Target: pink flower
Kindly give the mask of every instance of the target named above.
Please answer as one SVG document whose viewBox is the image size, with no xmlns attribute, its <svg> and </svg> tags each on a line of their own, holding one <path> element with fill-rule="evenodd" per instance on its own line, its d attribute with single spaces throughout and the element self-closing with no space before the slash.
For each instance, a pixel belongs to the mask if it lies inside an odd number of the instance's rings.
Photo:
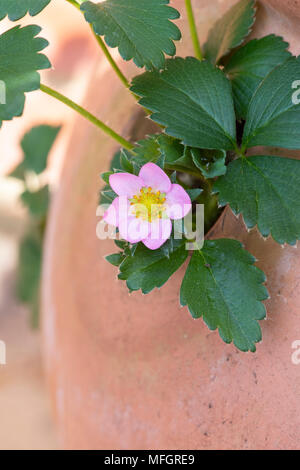
<svg viewBox="0 0 300 470">
<path fill-rule="evenodd" d="M 169 178 L 166 174 L 160 167 L 153 163 L 147 163 L 142 167 L 138 176 L 127 173 L 115 173 L 110 176 L 109 181 L 111 187 L 118 196 L 112 203 L 108 209 L 104 214 L 104 219 L 107 223 L 118 227 L 121 237 L 131 243 L 136 243 L 141 241 L 147 247 L 152 250 L 158 249 L 170 237 L 172 229 L 171 219 L 181 219 L 187 215 L 191 208 L 191 199 L 185 190 L 179 184 L 172 184 Z"/>
</svg>

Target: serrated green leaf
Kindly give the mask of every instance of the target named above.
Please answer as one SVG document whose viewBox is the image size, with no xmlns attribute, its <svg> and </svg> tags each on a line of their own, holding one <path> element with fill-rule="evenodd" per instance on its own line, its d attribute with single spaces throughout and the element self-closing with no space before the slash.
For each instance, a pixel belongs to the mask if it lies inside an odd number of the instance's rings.
<svg viewBox="0 0 300 470">
<path fill-rule="evenodd" d="M 217 180 L 214 186 L 214 191 L 219 193 L 219 203 L 223 206 L 229 204 L 235 214 L 241 213 L 248 228 L 252 228 L 257 224 L 259 230 L 265 238 L 270 234 L 280 244 L 286 243 L 294 245 L 300 237 L 300 161 L 283 157 L 267 156 L 253 156 L 248 158 L 239 158 L 229 164 L 226 175 Z"/>
<path fill-rule="evenodd" d="M 190 56 L 185 59 L 181 58 L 170 59 L 166 61 L 166 68 L 160 73 L 156 71 L 144 73 L 134 79 L 131 89 L 134 93 L 141 97 L 140 104 L 153 112 L 151 119 L 166 127 L 166 134 L 180 139 L 184 145 L 193 147 L 208 148 L 216 148 L 228 150 L 235 148 L 236 128 L 232 92 L 230 83 L 221 70 L 214 67 L 207 61 L 200 61 Z"/>
<path fill-rule="evenodd" d="M 128 60 L 133 59 L 134 63 L 139 67 L 145 67 L 149 69 L 155 68 L 159 69 L 163 67 L 165 62 L 164 53 L 171 56 L 175 55 L 176 49 L 173 40 L 179 40 L 181 36 L 180 32 L 176 25 L 170 21 L 179 18 L 179 14 L 177 10 L 168 6 L 170 0 L 107 0 L 97 4 L 90 1 L 86 1 L 81 5 L 81 9 L 84 13 L 86 19 L 93 27 L 96 34 L 103 36 L 107 45 L 113 48 L 118 47 L 120 54 L 124 60 Z"/>
<path fill-rule="evenodd" d="M 34 16 L 41 12 L 50 2 L 52 0 L 0 0 L 0 20 L 1 20 L 8 15 L 8 17 L 11 21 L 15 21 L 20 19 L 24 17 L 28 13 L 32 16 Z"/>
<path fill-rule="evenodd" d="M 300 149 L 300 116 L 299 91 L 292 87 L 300 80 L 300 57 L 296 58 L 292 57 L 277 67 L 267 75 L 255 92 L 249 105 L 243 137 L 243 149 L 259 145 L 270 146 L 277 146 L 292 149 Z M 295 90 L 297 94 L 297 104 L 293 101 Z"/>
<path fill-rule="evenodd" d="M 25 170 L 33 171 L 37 174 L 41 173 L 46 169 L 48 156 L 50 151 L 59 132 L 62 127 L 54 127 L 47 125 L 41 125 L 31 129 L 30 131 L 26 133 L 21 142 L 21 146 L 24 153 L 24 157 L 23 164 Z"/>
<path fill-rule="evenodd" d="M 206 179 L 214 178 L 225 174 L 227 169 L 225 164 L 226 156 L 226 152 L 221 150 L 205 150 L 192 148 L 191 153 L 194 163 L 201 172 Z"/>
<path fill-rule="evenodd" d="M 49 190 L 49 186 L 44 186 L 43 188 L 35 192 L 31 192 L 27 190 L 21 194 L 21 199 L 24 205 L 28 208 L 30 212 L 33 216 L 38 217 L 46 216 L 48 210 L 50 197 Z"/>
<path fill-rule="evenodd" d="M 218 63 L 222 57 L 226 55 L 230 50 L 240 45 L 250 32 L 254 21 L 255 10 L 254 6 L 255 2 L 252 0 L 240 0 L 237 4 L 230 8 L 226 14 L 217 21 L 209 32 L 207 41 L 204 46 L 204 56 L 213 63 Z"/>
<path fill-rule="evenodd" d="M 153 251 L 148 249 L 141 243 L 138 244 L 134 256 L 128 257 L 124 260 L 120 266 L 120 270 L 119 279 L 125 280 L 128 287 L 131 291 L 135 291 L 141 289 L 144 294 L 151 292 L 155 288 L 160 288 L 179 268 L 184 262 L 188 255 L 185 244 L 182 240 L 174 240 L 174 248 L 168 259 L 163 248 Z"/>
<path fill-rule="evenodd" d="M 256 351 L 255 343 L 261 341 L 261 330 L 257 320 L 262 320 L 265 316 L 265 308 L 261 301 L 267 298 L 268 294 L 264 285 L 265 279 L 264 273 L 252 264 L 256 261 L 251 254 L 242 248 L 239 241 L 228 239 L 221 239 L 212 241 L 206 241 L 201 251 L 194 251 L 183 281 L 180 294 L 181 305 L 188 306 L 190 312 L 194 318 L 202 318 L 211 330 L 218 328 L 221 338 L 227 343 L 233 342 L 237 348 L 243 351 Z"/>
<path fill-rule="evenodd" d="M 259 39 L 253 39 L 234 53 L 225 67 L 225 71 L 231 80 L 233 89 L 234 99 L 237 117 L 245 120 L 249 104 L 256 89 L 263 79 L 267 76 L 269 72 L 282 63 L 291 55 L 289 51 L 287 51 L 288 43 L 284 42 L 280 36 L 270 35 Z"/>
<path fill-rule="evenodd" d="M 0 65 L 0 81 L 4 83 L 5 93 L 4 100 L 0 100 L 0 102 L 5 101 L 6 104 L 0 104 L 0 128 L 3 120 L 11 120 L 13 117 L 22 115 L 25 99 L 25 92 L 34 91 L 40 87 L 40 76 L 38 70 L 49 68 L 51 65 L 45 55 L 39 53 L 49 44 L 46 40 L 37 36 L 41 30 L 39 26 L 30 25 L 23 28 L 17 26 L 0 35 L 0 54 L 1 58 Z"/>
</svg>

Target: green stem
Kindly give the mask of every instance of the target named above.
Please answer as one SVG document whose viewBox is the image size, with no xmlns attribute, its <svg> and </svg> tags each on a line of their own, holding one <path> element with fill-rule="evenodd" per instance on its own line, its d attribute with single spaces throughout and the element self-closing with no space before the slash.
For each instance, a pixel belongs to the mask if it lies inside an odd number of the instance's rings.
<svg viewBox="0 0 300 470">
<path fill-rule="evenodd" d="M 92 25 L 90 26 L 95 38 L 103 52 L 108 61 L 115 72 L 126 88 L 130 88 L 130 85 L 123 73 L 121 71 L 112 57 L 109 51 L 101 37 L 95 33 L 93 28 Z"/>
<path fill-rule="evenodd" d="M 103 52 L 108 61 L 118 77 L 125 86 L 127 88 L 131 87 L 130 86 L 129 82 L 121 71 L 113 58 L 110 53 L 104 42 L 100 36 L 96 34 L 91 24 L 90 27 L 94 36 L 96 40 Z M 79 4 L 77 0 L 67 0 L 67 1 L 81 11 L 80 8 L 80 2 Z"/>
<path fill-rule="evenodd" d="M 191 0 L 185 0 L 185 2 L 187 13 L 189 24 L 191 35 L 195 53 L 196 58 L 200 60 L 204 59 L 203 58 L 202 52 L 198 35 L 192 5 Z"/>
<path fill-rule="evenodd" d="M 80 4 L 75 0 L 65 0 L 67 1 L 74 6 L 79 9 L 80 9 Z"/>
<path fill-rule="evenodd" d="M 130 151 L 135 147 L 128 141 L 118 134 L 112 129 L 82 107 L 63 95 L 56 91 L 45 85 L 41 84 L 40 87 L 41 91 L 53 97 L 59 101 L 65 104 L 69 107 L 77 112 L 82 116 L 88 120 L 99 128 L 109 136 L 113 138 L 116 141 L 123 147 Z"/>
</svg>

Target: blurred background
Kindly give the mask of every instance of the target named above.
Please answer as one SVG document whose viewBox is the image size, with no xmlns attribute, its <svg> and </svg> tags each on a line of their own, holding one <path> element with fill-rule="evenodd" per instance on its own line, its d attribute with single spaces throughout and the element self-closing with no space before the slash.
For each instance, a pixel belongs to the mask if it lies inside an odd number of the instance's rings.
<svg viewBox="0 0 300 470">
<path fill-rule="evenodd" d="M 0 131 L 0 339 L 6 343 L 6 365 L 0 365 L 0 449 L 55 449 L 59 446 L 51 416 L 42 370 L 40 333 L 38 327 L 38 297 L 35 292 L 35 305 L 27 298 L 31 283 L 39 281 L 40 248 L 46 216 L 47 202 L 43 209 L 30 200 L 29 209 L 20 196 L 24 191 L 24 183 L 15 171 L 17 178 L 8 176 L 19 164 L 23 157 L 24 152 L 20 144 L 24 136 L 32 127 L 41 125 L 62 126 L 53 143 L 49 155 L 47 168 L 42 177 L 50 186 L 53 192 L 58 185 L 63 156 L 74 121 L 75 113 L 41 92 L 27 94 L 24 116 L 4 123 Z M 42 28 L 41 36 L 47 39 L 51 45 L 45 51 L 52 64 L 52 70 L 42 72 L 42 81 L 76 101 L 81 102 L 87 89 L 88 80 L 98 56 L 99 61 L 103 60 L 87 24 L 83 21 L 80 13 L 71 5 L 61 0 L 55 0 L 37 17 L 27 16 L 16 24 L 39 24 Z M 15 25 L 4 19 L 0 24 L 0 34 Z M 41 237 L 36 246 L 32 237 L 32 229 Z"/>
<path fill-rule="evenodd" d="M 58 449 L 59 445 L 51 412 L 43 372 L 41 335 L 38 327 L 39 319 L 39 285 L 43 238 L 50 199 L 59 185 L 64 156 L 76 117 L 75 113 L 62 104 L 39 91 L 27 94 L 23 116 L 4 123 L 0 131 L 0 347 L 2 340 L 6 345 L 6 365 L 0 365 L 0 449 Z M 65 0 L 52 0 L 46 9 L 36 17 L 27 16 L 15 24 L 39 24 L 42 28 L 41 36 L 51 43 L 45 51 L 52 64 L 52 69 L 40 72 L 43 83 L 59 91 L 76 102 L 83 103 L 93 71 L 104 71 L 109 67 L 80 12 Z M 201 8 L 205 14 L 198 21 L 204 36 L 218 14 L 227 8 L 229 0 L 219 0 L 217 7 L 215 2 L 205 1 Z M 33 173 L 24 179 L 24 169 L 21 162 L 27 157 L 33 157 L 44 152 L 45 168 L 38 177 Z M 0 34 L 16 25 L 5 19 L 0 22 Z M 32 132 L 33 127 L 39 132 L 46 132 L 47 137 L 42 139 Z M 34 150 L 39 141 L 46 141 L 46 148 Z M 111 53 L 115 59 L 119 55 L 115 48 Z M 182 42 L 187 41 L 184 31 Z"/>
</svg>

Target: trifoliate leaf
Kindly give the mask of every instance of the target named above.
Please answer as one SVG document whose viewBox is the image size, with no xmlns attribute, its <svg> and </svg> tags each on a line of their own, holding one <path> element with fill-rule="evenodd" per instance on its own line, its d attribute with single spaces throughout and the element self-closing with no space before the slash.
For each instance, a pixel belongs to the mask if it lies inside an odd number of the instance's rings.
<svg viewBox="0 0 300 470">
<path fill-rule="evenodd" d="M 284 42 L 282 38 L 274 35 L 270 35 L 259 39 L 252 40 L 244 46 L 237 50 L 232 56 L 226 65 L 225 70 L 231 80 L 233 89 L 234 99 L 237 117 L 245 119 L 250 101 L 254 93 L 258 86 L 271 70 L 285 61 L 291 54 L 287 51 L 288 43 Z"/>
<path fill-rule="evenodd" d="M 37 71 L 51 67 L 49 60 L 42 54 L 38 53 L 49 44 L 46 40 L 39 37 L 36 37 L 41 30 L 38 26 L 31 25 L 23 28 L 17 26 L 0 35 L 0 82 L 4 84 L 5 94 L 4 99 L 0 99 L 1 103 L 5 102 L 5 104 L 0 104 L 0 128 L 3 120 L 11 120 L 13 117 L 21 115 L 24 107 L 25 97 L 24 93 L 36 90 L 40 87 L 40 76 Z"/>
<path fill-rule="evenodd" d="M 41 217 L 46 216 L 48 210 L 50 197 L 49 192 L 49 186 L 44 186 L 43 188 L 35 192 L 31 192 L 27 190 L 21 194 L 21 198 L 24 205 L 26 205 L 32 215 L 36 217 Z"/>
<path fill-rule="evenodd" d="M 205 150 L 192 148 L 191 151 L 192 158 L 194 163 L 201 172 L 205 178 L 214 178 L 225 174 L 227 169 L 225 164 L 226 156 L 226 152 L 222 150 Z"/>
<path fill-rule="evenodd" d="M 256 351 L 255 343 L 261 341 L 261 330 L 257 320 L 262 320 L 265 316 L 265 308 L 261 301 L 267 298 L 268 294 L 264 285 L 265 279 L 264 273 L 252 264 L 256 261 L 251 254 L 242 248 L 239 241 L 228 239 L 221 239 L 213 241 L 205 241 L 203 249 L 194 252 L 188 267 L 182 284 L 180 293 L 181 305 L 187 305 L 191 314 L 195 318 L 202 318 L 211 330 L 218 328 L 221 338 L 227 343 L 233 342 L 237 348 L 243 351 Z"/>
<path fill-rule="evenodd" d="M 166 134 L 180 139 L 184 145 L 203 148 L 215 148 L 229 150 L 235 147 L 236 126 L 231 86 L 228 80 L 220 69 L 216 68 L 206 61 L 200 61 L 191 57 L 185 59 L 181 58 L 170 59 L 166 61 L 166 67 L 161 73 L 157 71 L 147 72 L 135 78 L 132 85 L 131 90 L 141 97 L 140 104 L 153 112 L 151 119 L 166 127 Z"/>
<path fill-rule="evenodd" d="M 23 150 L 24 154 L 24 159 L 22 163 L 26 171 L 27 170 L 32 171 L 38 174 L 42 173 L 46 169 L 48 156 L 50 151 L 59 132 L 61 128 L 59 127 L 54 127 L 47 125 L 41 125 L 31 129 L 30 131 L 26 133 L 21 142 L 21 146 Z"/>
<path fill-rule="evenodd" d="M 252 0 L 240 0 L 237 4 L 230 8 L 226 14 L 217 21 L 209 32 L 207 41 L 204 46 L 204 56 L 213 63 L 218 63 L 222 57 L 226 55 L 230 50 L 240 45 L 250 32 L 254 21 L 255 10 L 254 6 L 255 2 Z"/>
<path fill-rule="evenodd" d="M 15 21 L 20 19 L 24 17 L 27 12 L 32 16 L 34 16 L 41 12 L 50 2 L 52 0 L 0 0 L 0 20 L 1 20 L 8 15 L 8 17 L 11 21 Z"/>
<path fill-rule="evenodd" d="M 184 262 L 188 255 L 184 241 L 180 240 L 174 240 L 173 244 L 174 244 L 172 253 L 167 257 L 163 248 L 153 251 L 148 249 L 141 243 L 138 244 L 134 256 L 127 256 L 120 266 L 120 270 L 119 279 L 126 280 L 127 286 L 131 291 L 135 291 L 141 289 L 144 294 L 148 293 L 155 288 L 160 288 L 179 268 Z"/>
<path fill-rule="evenodd" d="M 257 224 L 259 230 L 265 238 L 270 234 L 279 243 L 295 244 L 300 237 L 300 161 L 283 157 L 267 156 L 253 156 L 246 158 L 239 158 L 229 164 L 226 175 L 218 179 L 214 185 L 214 191 L 219 193 L 219 203 L 223 206 L 229 203 L 235 215 L 241 213 L 248 228 L 252 228 Z"/>
<path fill-rule="evenodd" d="M 139 67 L 145 67 L 149 69 L 155 68 L 159 69 L 163 67 L 165 62 L 164 53 L 170 56 L 175 55 L 176 49 L 173 40 L 179 40 L 181 36 L 180 32 L 176 25 L 170 21 L 179 18 L 179 14 L 177 10 L 168 6 L 169 0 L 107 0 L 100 3 L 94 3 L 90 1 L 86 1 L 81 5 L 81 9 L 84 13 L 86 19 L 93 27 L 96 34 L 103 36 L 107 45 L 113 48 L 118 47 L 120 54 L 124 60 L 128 60 L 133 59 L 134 63 Z"/>
<path fill-rule="evenodd" d="M 249 105 L 243 137 L 243 149 L 259 145 L 270 146 L 277 146 L 292 149 L 300 149 L 300 108 L 299 91 L 300 69 L 300 57 L 296 58 L 292 57 L 277 67 L 267 75 L 255 92 Z"/>
</svg>

